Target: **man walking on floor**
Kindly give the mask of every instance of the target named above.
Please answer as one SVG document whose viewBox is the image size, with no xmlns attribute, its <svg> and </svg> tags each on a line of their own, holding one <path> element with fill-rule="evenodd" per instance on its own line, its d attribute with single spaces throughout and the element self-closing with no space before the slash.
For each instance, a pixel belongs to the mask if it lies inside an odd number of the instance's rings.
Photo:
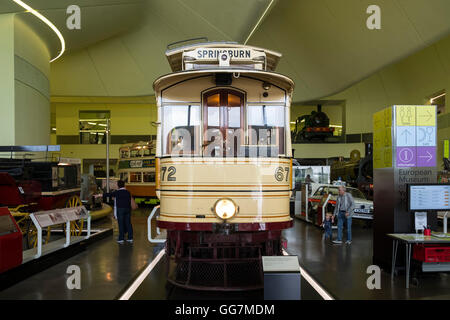
<svg viewBox="0 0 450 320">
<path fill-rule="evenodd" d="M 112 192 L 108 194 L 104 194 L 104 197 L 113 197 L 115 205 L 114 212 L 115 218 L 117 219 L 119 228 L 119 236 L 117 241 L 120 245 L 124 243 L 124 237 L 126 232 L 128 237 L 127 242 L 133 243 L 133 230 L 131 222 L 131 203 L 132 199 L 131 195 L 129 191 L 125 189 L 125 185 L 124 181 L 120 180 L 117 183 L 119 189 Z"/>
<path fill-rule="evenodd" d="M 351 194 L 347 192 L 345 186 L 339 186 L 339 195 L 337 199 L 335 208 L 334 213 L 334 217 L 338 217 L 338 233 L 337 240 L 333 241 L 334 244 L 342 244 L 343 231 L 345 220 L 347 223 L 347 239 L 346 244 L 351 244 L 352 240 L 352 230 L 351 232 L 352 219 L 354 208 L 354 200 Z"/>
</svg>

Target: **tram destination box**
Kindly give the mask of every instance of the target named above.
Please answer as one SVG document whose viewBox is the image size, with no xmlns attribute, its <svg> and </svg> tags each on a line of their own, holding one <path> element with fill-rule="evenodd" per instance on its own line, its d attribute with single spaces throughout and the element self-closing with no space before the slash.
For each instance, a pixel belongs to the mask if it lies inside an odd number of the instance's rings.
<svg viewBox="0 0 450 320">
<path fill-rule="evenodd" d="M 300 268 L 297 256 L 263 256 L 262 261 L 264 276 L 264 300 L 301 300 L 301 277 Z"/>
</svg>

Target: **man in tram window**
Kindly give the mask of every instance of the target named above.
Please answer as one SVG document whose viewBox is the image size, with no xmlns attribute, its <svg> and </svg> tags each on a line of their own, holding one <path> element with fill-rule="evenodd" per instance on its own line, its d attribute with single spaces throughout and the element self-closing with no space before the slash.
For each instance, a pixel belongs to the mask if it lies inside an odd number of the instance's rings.
<svg viewBox="0 0 450 320">
<path fill-rule="evenodd" d="M 131 222 L 131 207 L 132 197 L 129 191 L 125 189 L 125 185 L 124 181 L 120 180 L 116 183 L 119 189 L 114 191 L 110 193 L 105 193 L 102 197 L 110 197 L 114 198 L 114 215 L 118 222 L 119 230 L 119 236 L 117 241 L 119 244 L 123 244 L 125 239 L 125 234 L 127 234 L 127 242 L 133 243 L 133 230 Z"/>
<path fill-rule="evenodd" d="M 343 230 L 345 222 L 347 223 L 347 239 L 346 244 L 351 244 L 352 240 L 352 233 L 351 229 L 352 221 L 352 217 L 354 209 L 354 200 L 351 194 L 347 192 L 345 186 L 339 186 L 339 194 L 337 198 L 335 207 L 334 212 L 334 217 L 338 216 L 337 217 L 338 221 L 338 231 L 337 240 L 333 241 L 334 244 L 342 244 Z"/>
</svg>

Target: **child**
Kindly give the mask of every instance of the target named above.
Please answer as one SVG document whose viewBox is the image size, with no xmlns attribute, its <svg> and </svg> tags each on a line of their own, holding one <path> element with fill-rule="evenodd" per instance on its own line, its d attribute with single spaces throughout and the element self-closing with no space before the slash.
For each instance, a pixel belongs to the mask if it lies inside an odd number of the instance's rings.
<svg viewBox="0 0 450 320">
<path fill-rule="evenodd" d="M 324 227 L 325 231 L 325 239 L 333 240 L 332 239 L 332 225 L 334 218 L 331 212 L 327 212 L 326 215 L 325 221 L 324 221 L 322 226 Z"/>
</svg>

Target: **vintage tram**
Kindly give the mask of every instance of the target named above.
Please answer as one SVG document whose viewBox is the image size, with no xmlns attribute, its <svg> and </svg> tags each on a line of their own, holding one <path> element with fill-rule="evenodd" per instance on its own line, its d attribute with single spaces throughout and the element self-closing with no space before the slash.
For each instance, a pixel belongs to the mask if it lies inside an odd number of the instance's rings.
<svg viewBox="0 0 450 320">
<path fill-rule="evenodd" d="M 196 289 L 238 290 L 262 287 L 261 255 L 282 255 L 282 230 L 289 228 L 294 224 L 289 213 L 289 203 L 292 186 L 292 154 L 289 128 L 290 106 L 294 83 L 290 78 L 274 72 L 282 54 L 264 49 L 232 43 L 209 42 L 183 46 L 166 51 L 166 55 L 173 72 L 157 79 L 154 83 L 158 112 L 156 158 L 156 189 L 161 204 L 156 226 L 167 231 L 166 251 L 168 262 L 168 280 L 175 285 Z"/>
<path fill-rule="evenodd" d="M 134 197 L 137 204 L 155 204 L 159 201 L 156 196 L 155 171 L 155 143 L 151 141 L 149 142 L 144 142 L 130 143 L 122 146 L 119 151 L 118 175 L 120 179 L 125 182 L 126 188 L 132 195 Z"/>
</svg>

